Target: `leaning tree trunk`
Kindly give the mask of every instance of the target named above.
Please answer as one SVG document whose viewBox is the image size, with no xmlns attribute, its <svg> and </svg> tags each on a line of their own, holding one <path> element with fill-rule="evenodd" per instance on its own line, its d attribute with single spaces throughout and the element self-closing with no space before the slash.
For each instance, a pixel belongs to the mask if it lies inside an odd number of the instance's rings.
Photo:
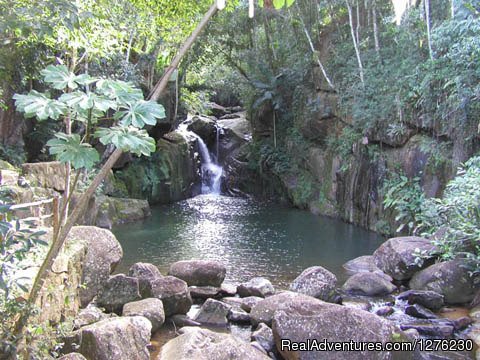
<svg viewBox="0 0 480 360">
<path fill-rule="evenodd" d="M 364 83 L 364 72 L 360 54 L 359 45 L 356 38 L 353 22 L 352 8 L 350 2 L 349 4 L 349 0 L 346 0 L 347 10 L 348 10 L 349 22 L 351 33 L 353 43 L 357 59 L 359 70 L 360 79 L 362 83 L 363 85 Z"/>
</svg>

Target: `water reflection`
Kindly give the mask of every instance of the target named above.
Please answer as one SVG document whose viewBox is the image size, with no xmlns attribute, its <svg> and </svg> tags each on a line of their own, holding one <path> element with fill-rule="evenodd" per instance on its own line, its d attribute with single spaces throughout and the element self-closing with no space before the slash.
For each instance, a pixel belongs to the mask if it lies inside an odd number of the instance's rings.
<svg viewBox="0 0 480 360">
<path fill-rule="evenodd" d="M 178 260 L 197 259 L 206 259 L 222 261 L 227 267 L 227 281 L 234 282 L 246 280 L 254 276 L 267 276 L 275 284 L 285 288 L 304 268 L 315 265 L 322 265 L 342 277 L 341 265 L 348 260 L 361 255 L 371 254 L 384 239 L 375 234 L 339 221 L 316 216 L 304 211 L 286 208 L 275 204 L 265 204 L 245 199 L 211 195 L 202 195 L 168 206 L 156 207 L 152 209 L 152 217 L 143 222 L 115 227 L 114 232 L 124 248 L 124 257 L 118 271 L 125 272 L 132 263 L 139 261 L 150 262 L 158 266 L 162 273 L 166 273 L 170 264 Z"/>
</svg>

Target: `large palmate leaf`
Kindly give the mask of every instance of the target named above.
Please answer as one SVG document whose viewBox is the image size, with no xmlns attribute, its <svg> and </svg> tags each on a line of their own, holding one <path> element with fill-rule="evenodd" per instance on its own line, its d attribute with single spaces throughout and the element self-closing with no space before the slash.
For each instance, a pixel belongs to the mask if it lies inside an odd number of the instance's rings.
<svg viewBox="0 0 480 360">
<path fill-rule="evenodd" d="M 89 144 L 85 143 L 81 143 L 81 137 L 77 134 L 68 135 L 63 133 L 58 133 L 54 135 L 56 138 L 48 141 L 46 145 L 50 147 L 50 154 L 55 155 L 58 161 L 65 163 L 70 161 L 73 168 L 78 169 L 82 168 L 91 169 L 99 159 L 99 153 Z"/>
<path fill-rule="evenodd" d="M 67 108 L 64 103 L 60 102 L 60 101 L 48 98 L 47 96 L 32 89 L 28 95 L 15 94 L 13 97 L 16 101 L 16 105 L 18 110 L 25 113 L 26 118 L 36 117 L 41 121 L 50 118 L 57 120 L 59 117 L 67 112 Z"/>
<path fill-rule="evenodd" d="M 150 156 L 150 154 L 156 150 L 155 140 L 149 136 L 147 132 L 132 126 L 125 127 L 121 126 L 116 126 L 111 128 L 101 128 L 96 131 L 95 137 L 99 138 L 101 143 L 105 145 L 112 144 L 123 151 L 134 153 L 139 156 L 141 155 Z"/>
<path fill-rule="evenodd" d="M 122 105 L 127 105 L 143 99 L 143 94 L 141 90 L 133 86 L 133 84 L 118 80 L 110 80 L 102 79 L 97 82 L 97 92 L 104 95 Z"/>
<path fill-rule="evenodd" d="M 87 110 L 95 108 L 103 113 L 109 109 L 116 109 L 117 105 L 114 101 L 94 93 L 87 93 L 79 91 L 69 93 L 65 93 L 58 99 L 63 102 L 70 107 L 78 107 L 83 110 Z"/>
<path fill-rule="evenodd" d="M 142 128 L 146 125 L 154 125 L 157 123 L 157 119 L 165 118 L 165 111 L 163 106 L 152 101 L 140 100 L 132 104 L 129 104 L 125 110 L 118 111 L 114 116 L 116 120 L 120 119 L 120 123 L 124 126 L 128 126 L 132 125 L 138 128 Z"/>
<path fill-rule="evenodd" d="M 76 75 L 68 70 L 67 66 L 61 65 L 51 65 L 41 71 L 41 75 L 44 77 L 44 81 L 51 84 L 52 87 L 56 89 L 62 90 L 67 87 L 71 89 L 77 89 L 79 85 L 84 85 L 92 83 L 97 81 L 86 74 Z"/>
</svg>

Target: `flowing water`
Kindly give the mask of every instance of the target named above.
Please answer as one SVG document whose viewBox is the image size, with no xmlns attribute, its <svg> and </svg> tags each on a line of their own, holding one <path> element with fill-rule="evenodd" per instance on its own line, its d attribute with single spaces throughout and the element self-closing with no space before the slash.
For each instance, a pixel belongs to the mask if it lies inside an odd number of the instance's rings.
<svg viewBox="0 0 480 360">
<path fill-rule="evenodd" d="M 145 221 L 116 227 L 113 231 L 121 243 L 125 254 L 117 271 L 125 273 L 134 262 L 150 262 L 158 266 L 163 273 L 167 272 L 170 264 L 178 260 L 200 259 L 219 260 L 227 266 L 227 282 L 240 282 L 255 276 L 265 276 L 278 286 L 285 288 L 302 271 L 309 266 L 322 265 L 344 279 L 342 264 L 355 257 L 372 253 L 384 239 L 376 234 L 339 221 L 317 216 L 305 211 L 293 209 L 270 203 L 260 203 L 252 200 L 215 195 L 202 195 L 167 206 L 154 207 L 150 218 Z"/>
</svg>

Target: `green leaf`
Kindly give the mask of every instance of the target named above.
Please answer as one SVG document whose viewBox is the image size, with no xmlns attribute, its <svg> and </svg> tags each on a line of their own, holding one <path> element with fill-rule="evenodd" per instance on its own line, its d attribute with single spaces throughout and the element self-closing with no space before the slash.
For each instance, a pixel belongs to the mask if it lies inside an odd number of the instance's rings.
<svg viewBox="0 0 480 360">
<path fill-rule="evenodd" d="M 280 9 L 285 6 L 285 0 L 273 0 L 273 4 L 276 9 Z"/>
<path fill-rule="evenodd" d="M 70 161 L 73 168 L 77 169 L 84 168 L 88 170 L 91 169 L 100 158 L 98 152 L 92 148 L 90 144 L 82 143 L 79 134 L 73 134 L 69 135 L 62 133 L 54 134 L 56 138 L 48 141 L 46 145 L 50 147 L 50 154 L 55 155 L 58 161 L 65 163 Z"/>
<path fill-rule="evenodd" d="M 112 144 L 123 151 L 130 152 L 140 156 L 141 155 L 150 156 L 150 154 L 156 150 L 155 140 L 149 136 L 147 132 L 132 126 L 125 127 L 121 126 L 116 126 L 111 128 L 100 128 L 95 132 L 94 136 L 100 139 L 100 142 L 105 145 Z"/>
<path fill-rule="evenodd" d="M 67 107 L 60 101 L 48 98 L 47 96 L 34 90 L 31 90 L 28 95 L 16 94 L 12 97 L 16 100 L 16 104 L 18 111 L 23 112 L 27 118 L 36 117 L 41 121 L 50 118 L 57 120 L 59 117 L 67 112 Z"/>
<path fill-rule="evenodd" d="M 139 100 L 131 105 L 126 109 L 117 112 L 114 117 L 116 120 L 120 119 L 120 123 L 124 126 L 128 126 L 132 125 L 138 128 L 142 128 L 146 125 L 154 125 L 157 123 L 157 119 L 165 118 L 165 111 L 162 105 L 156 103 L 152 101 Z"/>
<path fill-rule="evenodd" d="M 127 105 L 143 99 L 143 95 L 142 91 L 134 86 L 133 84 L 122 81 L 116 80 L 108 80 L 102 79 L 97 82 L 97 92 L 123 105 Z"/>
</svg>

